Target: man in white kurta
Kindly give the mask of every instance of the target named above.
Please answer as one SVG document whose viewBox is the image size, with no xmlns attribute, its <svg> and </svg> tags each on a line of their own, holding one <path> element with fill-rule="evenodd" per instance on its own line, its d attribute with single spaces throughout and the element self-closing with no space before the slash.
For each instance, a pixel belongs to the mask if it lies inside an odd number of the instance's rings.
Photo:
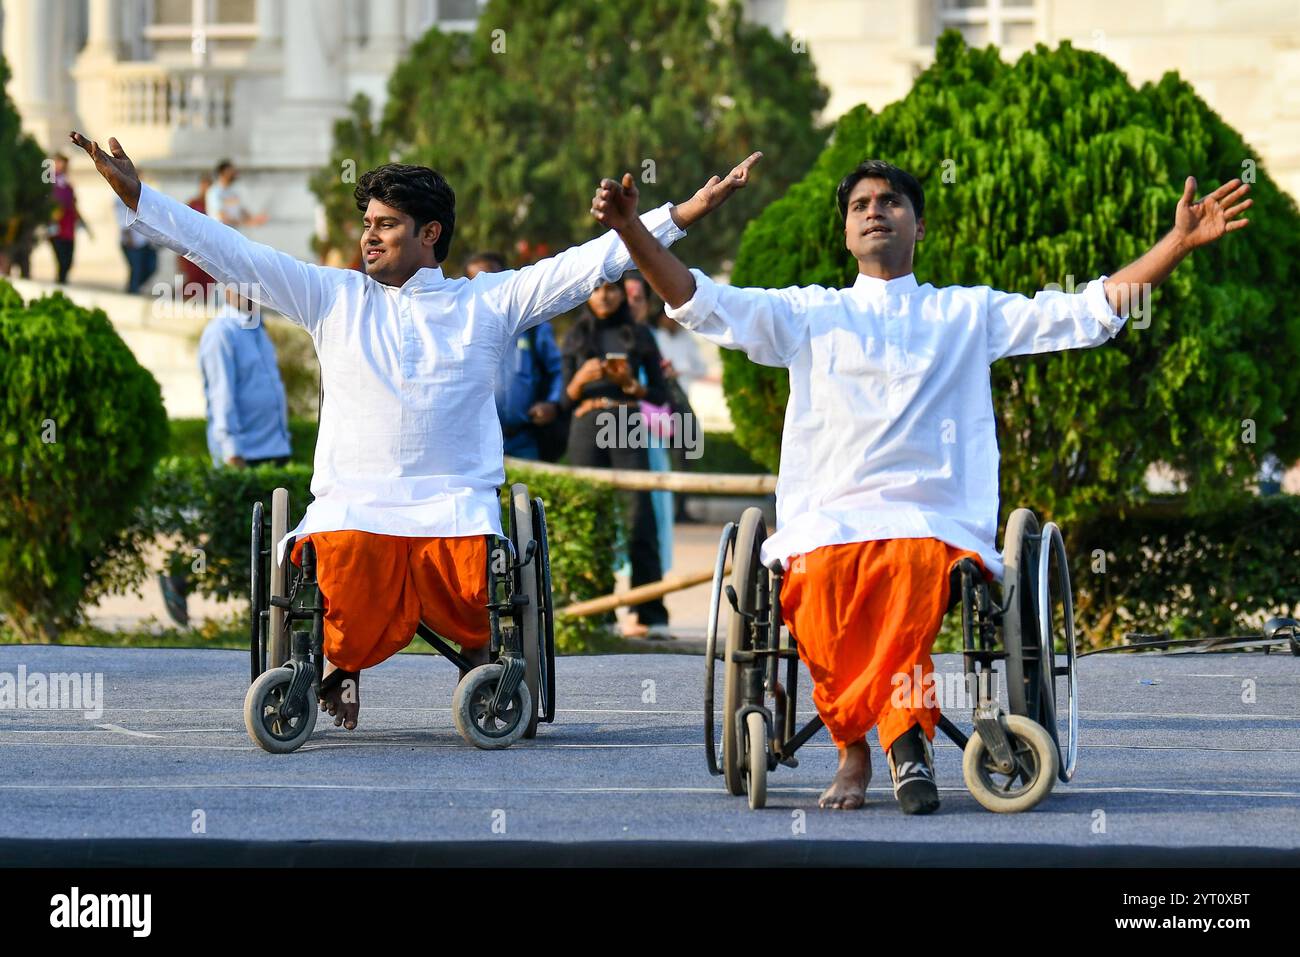
<svg viewBox="0 0 1300 957">
<path fill-rule="evenodd" d="M 619 231 L 642 272 L 665 301 L 667 315 L 722 347 L 742 350 L 753 362 L 788 369 L 790 385 L 777 490 L 777 531 L 762 545 L 762 561 L 783 564 L 782 613 L 814 680 L 814 701 L 840 752 L 840 768 L 820 804 L 836 809 L 862 806 L 871 771 L 865 735 L 874 726 L 889 760 L 896 798 L 905 813 L 928 813 L 939 807 L 930 745 L 940 713 L 916 695 L 894 696 L 901 681 L 928 680 L 931 648 L 948 605 L 951 568 L 965 556 L 979 563 L 990 580 L 1003 574 L 995 539 L 998 517 L 998 451 L 988 366 L 1001 358 L 1105 344 L 1122 331 L 1129 302 L 1163 280 L 1190 250 L 1241 226 L 1247 187 L 1233 181 L 1193 204 L 1195 181 L 1188 177 L 1172 230 L 1143 257 L 1114 276 L 1101 276 L 1076 292 L 1043 291 L 1031 298 L 984 287 L 936 287 L 918 282 L 911 269 L 915 243 L 924 237 L 924 193 L 914 177 L 890 164 L 869 160 L 847 175 L 836 192 L 847 244 L 860 270 L 849 289 L 810 287 L 775 290 L 721 286 L 697 270 L 688 270 L 635 220 L 635 188 L 604 180 L 593 209 L 597 219 Z"/>
<path fill-rule="evenodd" d="M 620 277 L 631 265 L 626 249 L 613 232 L 520 270 L 449 279 L 441 271 L 454 228 L 454 193 L 440 175 L 425 167 L 390 164 L 362 175 L 355 193 L 365 230 L 361 242 L 368 273 L 312 265 L 241 236 L 237 231 L 143 186 L 117 140 L 110 140 L 111 155 L 75 132 L 71 134 L 132 212 L 128 225 L 200 266 L 223 284 L 239 284 L 249 298 L 278 311 L 310 333 L 320 360 L 324 391 L 312 484 L 314 500 L 289 536 L 296 539 L 295 555 L 309 536 L 318 551 L 320 588 L 326 604 L 325 653 L 332 667 L 322 683 L 323 703 L 340 724 L 356 727 L 356 676 L 409 643 L 420 620 L 484 661 L 488 639 L 485 534 L 502 534 L 497 490 L 504 482 L 502 436 L 493 393 L 503 350 L 518 334 L 585 301 L 595 287 Z M 645 226 L 660 242 L 673 243 L 685 228 L 725 200 L 737 183 L 715 177 L 684 205 L 666 205 L 645 215 Z M 335 693 L 344 679 L 352 682 L 345 697 Z M 283 561 L 287 538 L 275 544 Z"/>
</svg>

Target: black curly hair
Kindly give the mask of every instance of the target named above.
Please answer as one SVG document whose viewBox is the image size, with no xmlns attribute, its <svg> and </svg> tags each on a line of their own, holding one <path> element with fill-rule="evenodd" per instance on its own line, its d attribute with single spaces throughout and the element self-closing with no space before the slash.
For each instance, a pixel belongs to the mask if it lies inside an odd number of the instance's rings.
<svg viewBox="0 0 1300 957">
<path fill-rule="evenodd" d="M 925 207 L 924 192 L 918 180 L 910 173 L 885 161 L 874 159 L 863 162 L 846 176 L 838 186 L 836 194 L 837 202 L 842 220 L 846 219 L 848 202 L 852 190 L 861 179 L 872 178 L 884 180 L 908 198 L 912 205 L 915 217 L 919 219 L 923 216 Z"/>
<path fill-rule="evenodd" d="M 414 218 L 416 233 L 428 222 L 439 222 L 443 228 L 434 247 L 435 259 L 441 264 L 447 257 L 454 232 L 455 222 L 455 193 L 441 173 L 424 166 L 401 164 L 387 164 L 365 172 L 360 178 L 354 192 L 357 209 L 364 214 L 372 197 Z"/>
</svg>

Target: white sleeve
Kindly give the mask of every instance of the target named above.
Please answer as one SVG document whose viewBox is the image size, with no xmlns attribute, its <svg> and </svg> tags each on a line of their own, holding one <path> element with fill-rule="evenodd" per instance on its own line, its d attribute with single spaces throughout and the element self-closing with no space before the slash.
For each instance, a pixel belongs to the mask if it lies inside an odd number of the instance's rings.
<svg viewBox="0 0 1300 957">
<path fill-rule="evenodd" d="M 323 267 L 303 262 L 269 246 L 251 241 L 229 226 L 142 185 L 136 211 L 131 211 L 126 224 L 155 243 L 170 249 L 190 260 L 222 283 L 247 285 L 249 298 L 276 310 L 314 335 L 340 288 L 348 282 L 364 278 L 355 271 Z"/>
<path fill-rule="evenodd" d="M 723 348 L 743 351 L 752 361 L 767 366 L 788 367 L 805 343 L 807 326 L 806 291 L 797 287 L 778 290 L 724 286 L 716 283 L 698 269 L 691 269 L 697 287 L 692 298 L 678 307 L 665 306 L 665 314 L 685 327 Z"/>
<path fill-rule="evenodd" d="M 630 254 L 616 232 L 610 229 L 604 235 L 523 268 L 487 276 L 476 277 L 476 282 L 486 278 L 490 287 L 484 298 L 503 316 L 510 335 L 516 335 L 546 320 L 566 312 L 586 301 L 598 286 L 618 279 L 634 265 Z M 656 239 L 667 247 L 687 234 L 672 222 L 670 203 L 642 215 L 641 220 Z"/>
<path fill-rule="evenodd" d="M 986 319 L 989 363 L 1010 356 L 1042 353 L 1097 346 L 1119 334 L 1126 320 L 1113 310 L 1106 296 L 1104 282 L 1107 277 L 1101 276 L 1076 293 L 1053 290 L 1041 290 L 1031 299 L 1023 295 L 987 289 Z"/>
</svg>

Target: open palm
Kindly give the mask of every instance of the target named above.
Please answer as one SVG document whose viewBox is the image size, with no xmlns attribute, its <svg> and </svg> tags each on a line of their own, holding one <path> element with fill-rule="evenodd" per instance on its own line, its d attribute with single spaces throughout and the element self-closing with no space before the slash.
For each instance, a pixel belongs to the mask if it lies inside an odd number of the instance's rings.
<svg viewBox="0 0 1300 957">
<path fill-rule="evenodd" d="M 1237 179 L 1231 180 L 1200 200 L 1193 203 L 1196 189 L 1196 178 L 1189 176 L 1186 181 L 1184 193 L 1177 206 L 1175 217 L 1175 231 L 1190 250 L 1217 240 L 1226 233 L 1248 226 L 1249 220 L 1238 217 L 1252 205 L 1252 200 L 1244 198 L 1250 187 Z"/>
<path fill-rule="evenodd" d="M 139 176 L 133 163 L 124 151 L 116 138 L 110 138 L 108 142 L 110 152 L 105 152 L 97 144 L 76 131 L 69 133 L 70 140 L 84 150 L 91 158 L 97 170 L 129 208 L 136 209 L 140 192 L 140 183 Z"/>
</svg>

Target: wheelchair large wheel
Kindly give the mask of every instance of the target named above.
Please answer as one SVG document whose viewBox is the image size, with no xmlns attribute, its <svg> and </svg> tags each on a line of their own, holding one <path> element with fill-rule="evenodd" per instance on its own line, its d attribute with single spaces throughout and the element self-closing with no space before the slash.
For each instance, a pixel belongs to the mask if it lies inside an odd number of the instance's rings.
<svg viewBox="0 0 1300 957">
<path fill-rule="evenodd" d="M 739 796 L 745 794 L 747 770 L 745 763 L 746 755 L 741 751 L 735 717 L 742 706 L 744 666 L 735 660 L 737 653 L 751 649 L 750 630 L 746 618 L 733 610 L 729 619 L 724 669 L 724 702 L 722 719 L 723 741 L 723 776 L 729 793 Z M 731 582 L 740 611 L 753 614 L 758 603 L 759 575 L 767 573 L 760 560 L 761 546 L 766 537 L 765 522 L 760 508 L 750 506 L 742 515 L 736 535 Z"/>
<path fill-rule="evenodd" d="M 1000 771 L 994 762 L 978 731 L 971 735 L 963 754 L 963 776 L 970 793 L 988 810 L 1000 813 L 1014 813 L 1028 810 L 1040 803 L 1050 792 L 1057 778 L 1059 766 L 1057 744 L 1043 727 L 1030 719 L 1020 715 L 1004 714 L 1002 720 L 1017 763 L 1016 769 L 1008 773 Z"/>
<path fill-rule="evenodd" d="M 481 749 L 494 750 L 507 748 L 523 737 L 527 729 L 530 715 L 535 716 L 536 711 L 526 682 L 521 681 L 502 715 L 495 714 L 492 709 L 498 683 L 505 668 L 499 661 L 474 668 L 459 682 L 453 697 L 452 711 L 455 725 L 462 736 L 467 742 Z"/>
<path fill-rule="evenodd" d="M 542 607 L 537 569 L 540 559 L 540 551 L 534 555 L 533 563 L 523 568 L 520 574 L 522 593 L 528 600 L 525 611 L 514 622 L 518 628 L 526 667 L 525 680 L 529 694 L 528 703 L 529 715 L 523 734 L 527 739 L 535 737 L 537 729 L 543 654 L 541 632 L 542 614 L 538 611 Z M 517 483 L 511 486 L 510 534 L 519 561 L 525 556 L 529 543 L 535 539 L 532 507 L 525 484 Z"/>
<path fill-rule="evenodd" d="M 268 752 L 279 754 L 289 753 L 299 748 L 311 735 L 316 721 L 317 707 L 309 692 L 302 714 L 287 719 L 278 714 L 294 676 L 293 667 L 278 667 L 266 671 L 249 687 L 244 704 L 244 717 L 246 729 L 253 741 Z"/>
<path fill-rule="evenodd" d="M 718 626 L 723 594 L 724 575 L 736 533 L 736 523 L 727 522 L 720 537 L 711 589 L 711 595 L 706 630 L 704 702 L 704 737 L 707 765 L 711 775 L 721 775 L 723 771 L 715 733 L 715 696 Z"/>
<path fill-rule="evenodd" d="M 1044 713 L 1043 690 L 1046 682 L 1041 670 L 1041 646 L 1037 580 L 1040 534 L 1037 518 L 1030 510 L 1021 507 L 1013 512 L 1008 521 L 1004 538 L 1004 568 L 1003 601 L 1006 607 L 1003 623 L 1003 642 L 1006 653 L 1005 667 L 1009 710 L 1012 714 L 1025 716 L 1045 727 L 1049 724 L 1049 716 Z"/>
<path fill-rule="evenodd" d="M 266 669 L 265 654 L 265 640 L 263 632 L 262 613 L 267 605 L 266 565 L 264 552 L 265 540 L 264 508 L 262 502 L 255 502 L 252 511 L 250 550 L 249 624 L 250 632 L 250 683 L 255 682 Z"/>
<path fill-rule="evenodd" d="M 1067 783 L 1074 775 L 1077 763 L 1079 732 L 1079 705 L 1077 681 L 1077 659 L 1072 598 L 1067 557 L 1062 534 L 1056 524 L 1048 521 L 1041 534 L 1037 576 L 1042 669 L 1044 726 L 1060 751 L 1059 779 Z M 1059 624 L 1056 615 L 1058 604 L 1060 609 Z"/>
<path fill-rule="evenodd" d="M 280 541 L 287 535 L 289 528 L 289 495 L 286 488 L 275 488 L 272 496 L 269 577 L 269 596 L 287 597 L 289 592 L 288 567 L 291 563 L 287 551 L 283 563 L 277 561 L 277 552 Z M 289 638 L 285 610 L 272 605 L 267 601 L 268 614 L 265 666 L 268 670 L 278 668 L 285 664 L 290 657 Z"/>
<path fill-rule="evenodd" d="M 533 527 L 539 543 L 538 577 L 542 619 L 541 634 L 543 645 L 540 661 L 541 669 L 539 713 L 539 721 L 549 723 L 554 721 L 556 706 L 554 617 L 551 571 L 549 559 L 549 541 L 545 517 L 544 503 L 540 497 L 534 497 L 532 501 L 534 522 Z"/>
</svg>

